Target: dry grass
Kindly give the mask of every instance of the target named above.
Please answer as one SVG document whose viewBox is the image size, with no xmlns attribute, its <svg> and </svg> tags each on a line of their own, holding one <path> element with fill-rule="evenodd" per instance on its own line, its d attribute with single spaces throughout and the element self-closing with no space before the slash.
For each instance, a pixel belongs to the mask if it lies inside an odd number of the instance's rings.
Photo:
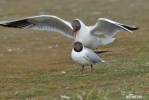
<svg viewBox="0 0 149 100">
<path fill-rule="evenodd" d="M 45 31 L 23 30 L 6 28 L 0 27 L 0 95 L 0 99 L 9 99 L 14 100 L 19 99 L 31 99 L 36 100 L 45 99 L 49 100 L 53 99 L 58 100 L 65 100 L 69 99 L 74 100 L 119 100 L 124 98 L 131 93 L 137 95 L 141 95 L 144 97 L 140 100 L 146 100 L 149 96 L 149 61 L 149 40 L 148 27 L 149 5 L 148 0 L 92 0 L 86 0 L 86 3 L 82 0 L 77 1 L 71 0 L 55 1 L 57 0 L 31 0 L 27 1 L 23 0 L 1 0 L 0 3 L 1 8 L 0 11 L 0 20 L 9 20 L 42 14 L 50 14 L 58 16 L 66 20 L 71 21 L 75 18 L 79 18 L 88 25 L 91 25 L 95 23 L 99 17 L 105 17 L 126 24 L 139 26 L 141 30 L 135 31 L 135 34 L 131 34 L 126 32 L 121 32 L 115 36 L 116 40 L 112 43 L 108 45 L 104 46 L 97 47 L 102 50 L 109 50 L 114 52 L 102 55 L 100 56 L 107 61 L 107 63 L 94 65 L 93 74 L 89 74 L 90 70 L 90 67 L 85 67 L 85 71 L 86 75 L 84 76 L 81 75 L 81 67 L 73 62 L 71 59 L 70 54 L 73 44 L 72 40 L 60 34 Z"/>
</svg>

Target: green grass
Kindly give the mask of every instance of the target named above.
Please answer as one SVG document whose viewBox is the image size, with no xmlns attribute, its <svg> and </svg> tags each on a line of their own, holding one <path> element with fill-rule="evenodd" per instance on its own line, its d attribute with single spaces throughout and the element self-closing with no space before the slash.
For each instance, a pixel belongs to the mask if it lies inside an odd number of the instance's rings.
<svg viewBox="0 0 149 100">
<path fill-rule="evenodd" d="M 84 2 L 83 0 L 76 1 L 68 0 L 60 1 L 50 0 L 44 0 L 44 2 L 39 0 L 29 0 L 31 1 L 20 0 L 16 2 L 16 0 L 1 0 L 0 3 L 1 4 L 0 17 L 1 20 L 10 20 L 17 19 L 41 14 L 50 14 L 55 15 L 63 19 L 71 22 L 74 18 L 78 18 L 82 20 L 85 24 L 90 25 L 95 24 L 98 18 L 103 17 L 112 19 L 121 23 L 137 26 L 141 28 L 133 34 L 126 32 L 120 32 L 114 36 L 116 39 L 113 43 L 103 46 L 98 47 L 99 50 L 107 50 L 114 51 L 100 56 L 108 62 L 104 63 L 100 63 L 94 65 L 92 74 L 90 74 L 90 67 L 85 65 L 85 75 L 81 75 L 81 67 L 73 62 L 70 56 L 71 51 L 73 43 L 73 40 L 66 37 L 60 34 L 45 31 L 23 30 L 6 28 L 0 27 L 0 99 L 5 100 L 70 100 L 136 100 L 134 99 L 125 99 L 129 94 L 133 94 L 136 96 L 140 95 L 142 96 L 141 100 L 148 100 L 149 96 L 149 56 L 149 52 L 148 15 L 148 11 L 149 5 L 148 0 L 139 1 L 141 0 L 130 1 L 118 0 L 120 1 L 110 0 L 112 1 L 106 0 L 102 1 L 100 0 L 88 1 Z M 98 14 L 92 13 L 94 12 L 101 12 Z"/>
</svg>

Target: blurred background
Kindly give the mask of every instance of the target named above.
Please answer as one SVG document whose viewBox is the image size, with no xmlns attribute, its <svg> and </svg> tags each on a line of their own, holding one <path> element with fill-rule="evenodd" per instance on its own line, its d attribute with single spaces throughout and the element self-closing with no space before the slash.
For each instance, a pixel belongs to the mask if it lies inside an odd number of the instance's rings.
<svg viewBox="0 0 149 100">
<path fill-rule="evenodd" d="M 99 99 L 107 100 L 106 99 L 114 100 L 118 100 L 124 98 L 131 93 L 135 95 L 140 95 L 144 97 L 141 99 L 146 99 L 149 94 L 149 89 L 148 85 L 149 79 L 149 65 L 148 61 L 149 44 L 148 26 L 149 22 L 148 18 L 149 16 L 149 0 L 0 0 L 0 21 L 14 20 L 38 15 L 54 15 L 59 17 L 67 21 L 72 22 L 73 19 L 77 18 L 83 21 L 88 26 L 96 24 L 98 18 L 107 18 L 123 24 L 125 24 L 139 27 L 140 29 L 138 31 L 134 31 L 134 34 L 126 32 L 120 32 L 115 35 L 116 40 L 112 43 L 107 45 L 98 47 L 99 50 L 109 50 L 114 52 L 102 55 L 100 56 L 108 62 L 104 64 L 96 64 L 93 69 L 93 74 L 87 74 L 91 71 L 89 67 L 85 67 L 86 76 L 81 76 L 81 67 L 73 62 L 70 56 L 71 51 L 73 43 L 73 40 L 64 36 L 61 34 L 53 32 L 32 30 L 25 30 L 8 28 L 0 27 L 0 99 L 31 99 L 35 100 L 42 99 L 62 99 L 60 100 L 67 99 L 82 100 L 88 99 L 92 100 Z"/>
</svg>

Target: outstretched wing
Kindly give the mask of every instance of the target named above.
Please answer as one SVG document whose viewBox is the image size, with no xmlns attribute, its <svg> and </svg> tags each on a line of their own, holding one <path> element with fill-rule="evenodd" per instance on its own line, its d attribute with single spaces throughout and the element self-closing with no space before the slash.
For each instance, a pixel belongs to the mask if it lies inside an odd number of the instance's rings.
<svg viewBox="0 0 149 100">
<path fill-rule="evenodd" d="M 123 30 L 133 33 L 133 29 L 134 30 L 140 29 L 135 26 L 132 26 L 121 24 L 111 20 L 103 18 L 99 18 L 96 24 L 95 25 L 90 27 L 91 29 L 91 33 L 94 34 L 104 34 L 107 38 L 111 38 L 112 37 L 118 32 Z"/>
<path fill-rule="evenodd" d="M 70 22 L 63 20 L 55 16 L 49 15 L 38 15 L 40 16 L 35 16 L 22 19 L 19 20 L 7 21 L 0 22 L 0 25 L 6 27 L 18 28 L 27 29 L 43 30 L 58 32 L 70 38 L 73 38 L 72 31 L 72 27 Z"/>
</svg>

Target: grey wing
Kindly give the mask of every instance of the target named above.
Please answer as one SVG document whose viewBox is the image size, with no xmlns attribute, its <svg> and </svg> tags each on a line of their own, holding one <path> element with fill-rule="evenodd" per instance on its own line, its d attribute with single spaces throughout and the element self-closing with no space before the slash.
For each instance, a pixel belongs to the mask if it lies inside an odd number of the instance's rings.
<svg viewBox="0 0 149 100">
<path fill-rule="evenodd" d="M 85 55 L 85 58 L 94 63 L 102 62 L 106 62 L 98 56 L 95 52 L 87 48 L 85 48 L 85 52 L 86 50 L 84 57 Z"/>
<path fill-rule="evenodd" d="M 91 33 L 96 34 L 104 34 L 107 38 L 111 38 L 112 37 L 118 32 L 123 30 L 133 33 L 133 30 L 137 30 L 138 28 L 136 26 L 132 26 L 121 24 L 111 20 L 103 18 L 99 18 L 97 22 L 94 26 L 90 27 L 91 29 Z"/>
<path fill-rule="evenodd" d="M 6 21 L 0 22 L 0 25 L 5 27 L 20 28 L 25 29 L 29 29 L 42 30 L 53 31 L 58 32 L 68 37 L 73 38 L 72 31 L 72 27 L 70 22 L 63 20 L 55 16 L 49 15 L 40 15 L 38 16 L 29 17 L 27 18 L 18 20 L 10 21 Z"/>
</svg>

